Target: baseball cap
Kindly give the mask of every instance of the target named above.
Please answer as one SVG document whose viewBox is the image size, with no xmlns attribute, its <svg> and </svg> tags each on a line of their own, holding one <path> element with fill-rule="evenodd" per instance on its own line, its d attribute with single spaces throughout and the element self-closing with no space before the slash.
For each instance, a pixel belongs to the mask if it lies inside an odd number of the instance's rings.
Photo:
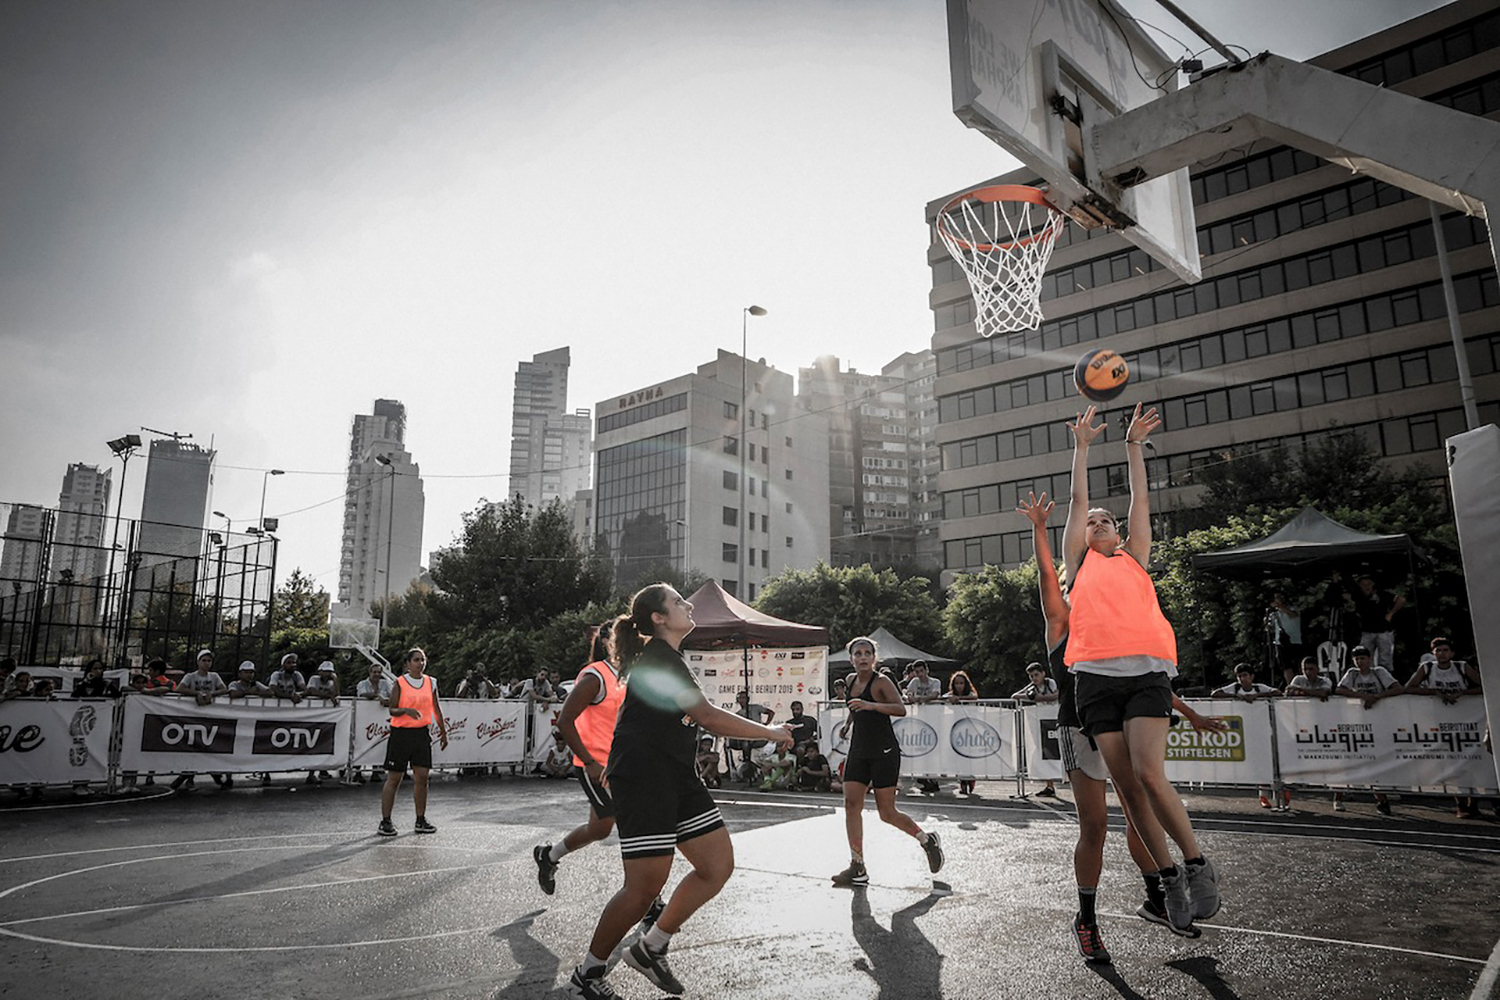
<svg viewBox="0 0 1500 1000">
<path fill-rule="evenodd" d="M 1366 656 L 1372 656 L 1371 651 L 1365 645 L 1356 645 L 1350 652 L 1351 657 Z"/>
<path fill-rule="evenodd" d="M 256 664 L 252 661 L 247 660 L 241 662 L 238 667 L 238 671 L 241 672 L 249 671 L 254 672 L 256 669 Z"/>
<path fill-rule="evenodd" d="M 288 653 L 282 657 L 280 662 L 283 666 L 290 660 L 294 660 L 298 658 L 297 654 L 293 653 Z"/>
<path fill-rule="evenodd" d="M 194 660 L 200 660 L 206 657 L 210 659 L 214 659 L 214 655 L 212 651 L 208 649 L 201 649 L 197 654 Z"/>
<path fill-rule="evenodd" d="M 321 662 L 318 668 L 318 672 L 335 672 L 335 665 L 330 661 L 324 660 L 326 661 Z"/>
</svg>

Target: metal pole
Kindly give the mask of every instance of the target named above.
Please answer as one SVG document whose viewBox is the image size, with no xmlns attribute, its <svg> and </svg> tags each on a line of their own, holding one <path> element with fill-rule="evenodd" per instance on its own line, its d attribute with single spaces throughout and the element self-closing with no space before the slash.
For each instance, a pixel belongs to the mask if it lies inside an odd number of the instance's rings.
<svg viewBox="0 0 1500 1000">
<path fill-rule="evenodd" d="M 1212 48 L 1234 65 L 1240 64 L 1242 60 L 1221 42 L 1187 14 L 1171 0 L 1156 0 L 1159 4 L 1202 39 L 1208 42 Z"/>
<path fill-rule="evenodd" d="M 388 620 L 388 609 L 391 587 L 392 542 L 393 528 L 394 496 L 394 479 L 397 472 L 393 463 L 388 466 L 389 470 L 389 499 L 387 524 L 386 567 L 384 597 L 382 608 L 381 622 L 383 632 Z"/>
<path fill-rule="evenodd" d="M 1468 430 L 1477 429 L 1480 425 L 1475 396 L 1456 300 L 1444 233 L 1437 203 L 1429 201 L 1429 205 L 1435 239 L 1436 253 L 1439 264 L 1450 332 L 1454 348 L 1460 389 Z"/>
<path fill-rule="evenodd" d="M 117 496 L 117 505 L 107 578 L 112 588 L 113 584 L 115 565 L 115 554 L 118 547 L 118 539 L 126 478 L 128 474 L 128 463 L 132 450 L 128 449 L 120 455 L 122 462 L 122 473 Z M 117 665 L 116 652 L 113 642 L 108 639 L 111 630 L 108 618 L 108 601 L 106 601 L 106 616 L 105 629 L 107 656 L 111 665 Z"/>
<path fill-rule="evenodd" d="M 750 599 L 745 550 L 746 540 L 747 496 L 746 464 L 748 448 L 746 423 L 747 417 L 747 377 L 748 369 L 747 346 L 747 330 L 749 307 L 742 308 L 742 371 L 739 419 L 741 433 L 738 444 L 740 461 L 740 506 L 738 518 L 738 598 L 748 604 Z"/>
</svg>

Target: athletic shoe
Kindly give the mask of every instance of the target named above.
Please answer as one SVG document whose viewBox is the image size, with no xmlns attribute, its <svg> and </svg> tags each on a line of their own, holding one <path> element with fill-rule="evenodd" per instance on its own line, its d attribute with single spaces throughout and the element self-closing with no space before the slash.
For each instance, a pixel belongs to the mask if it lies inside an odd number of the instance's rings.
<svg viewBox="0 0 1500 1000">
<path fill-rule="evenodd" d="M 377 829 L 377 835 L 384 837 L 393 837 L 397 836 L 397 832 L 391 820 L 387 818 L 382 819 Z"/>
<path fill-rule="evenodd" d="M 851 861 L 849 867 L 832 877 L 833 885 L 840 887 L 850 887 L 867 886 L 869 882 L 867 871 L 864 863 Z"/>
<path fill-rule="evenodd" d="M 1038 797 L 1043 797 L 1054 798 L 1058 796 L 1054 788 L 1050 787 L 1045 787 L 1036 793 Z"/>
<path fill-rule="evenodd" d="M 272 782 L 269 773 L 264 773 L 261 778 L 261 787 L 269 787 Z"/>
<path fill-rule="evenodd" d="M 1346 812 L 1346 807 L 1344 801 L 1340 799 L 1335 799 L 1333 803 L 1333 811 L 1338 812 Z"/>
<path fill-rule="evenodd" d="M 928 860 L 930 871 L 935 874 L 942 869 L 945 857 L 940 845 L 939 835 L 934 832 L 929 832 L 926 840 L 922 842 L 922 846 Z"/>
<path fill-rule="evenodd" d="M 414 833 L 421 834 L 432 834 L 437 832 L 437 828 L 426 820 L 425 817 L 418 817 L 415 822 Z"/>
<path fill-rule="evenodd" d="M 568 996 L 580 1000 L 607 1000 L 620 997 L 605 980 L 606 970 L 601 967 L 584 974 L 581 967 L 575 967 L 568 984 Z"/>
<path fill-rule="evenodd" d="M 673 974 L 668 964 L 665 951 L 657 952 L 649 948 L 644 941 L 638 941 L 623 955 L 626 964 L 640 972 L 657 988 L 670 995 L 681 995 L 685 989 Z"/>
<path fill-rule="evenodd" d="M 1267 795 L 1263 794 L 1259 796 L 1259 803 L 1262 808 L 1267 809 L 1272 809 L 1272 803 Z"/>
<path fill-rule="evenodd" d="M 1073 927 L 1074 937 L 1081 955 L 1088 964 L 1107 965 L 1113 964 L 1111 958 L 1103 943 L 1096 923 L 1085 923 L 1080 916 L 1075 916 Z"/>
<path fill-rule="evenodd" d="M 1137 910 L 1137 915 L 1146 921 L 1166 927 L 1182 937 L 1195 938 L 1201 937 L 1201 930 L 1194 925 L 1180 930 L 1172 924 L 1167 915 L 1164 905 L 1155 903 L 1152 899 L 1147 899 Z"/>
<path fill-rule="evenodd" d="M 1189 897 L 1188 876 L 1179 868 L 1174 875 L 1161 874 L 1161 883 L 1165 898 L 1165 908 L 1173 930 L 1183 930 L 1193 925 L 1193 906 Z"/>
<path fill-rule="evenodd" d="M 1376 802 L 1375 808 L 1378 813 L 1384 816 L 1392 816 L 1392 810 L 1388 800 L 1383 799 Z"/>
<path fill-rule="evenodd" d="M 1194 920 L 1211 918 L 1220 910 L 1220 898 L 1216 868 L 1211 861 L 1206 859 L 1200 864 L 1185 864 L 1189 895 L 1192 905 L 1192 916 Z"/>
<path fill-rule="evenodd" d="M 558 863 L 550 859 L 551 844 L 537 845 L 532 852 L 538 869 L 537 876 L 539 885 L 543 892 L 551 896 L 555 891 L 555 875 L 559 867 Z"/>
</svg>

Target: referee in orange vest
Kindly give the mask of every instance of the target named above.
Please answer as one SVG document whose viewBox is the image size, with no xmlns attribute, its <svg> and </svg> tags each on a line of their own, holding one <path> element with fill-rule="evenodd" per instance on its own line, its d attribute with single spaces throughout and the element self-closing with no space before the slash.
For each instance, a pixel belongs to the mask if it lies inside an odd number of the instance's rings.
<svg viewBox="0 0 1500 1000">
<path fill-rule="evenodd" d="M 397 791 L 409 766 L 414 780 L 415 834 L 434 834 L 437 828 L 428 821 L 425 814 L 429 774 L 432 763 L 431 725 L 436 721 L 441 749 L 446 750 L 448 745 L 446 726 L 434 679 L 425 675 L 427 656 L 421 648 L 413 648 L 404 655 L 403 670 L 392 689 L 390 699 L 391 730 L 387 743 L 385 766 L 387 776 L 382 793 L 382 819 L 376 833 L 384 837 L 395 837 L 397 833 L 391 818 Z"/>
</svg>

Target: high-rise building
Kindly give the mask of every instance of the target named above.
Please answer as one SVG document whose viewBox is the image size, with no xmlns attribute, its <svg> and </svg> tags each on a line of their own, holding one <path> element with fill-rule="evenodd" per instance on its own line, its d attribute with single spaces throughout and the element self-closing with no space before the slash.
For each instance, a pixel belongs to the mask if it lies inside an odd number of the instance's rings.
<svg viewBox="0 0 1500 1000">
<path fill-rule="evenodd" d="M 41 570 L 46 520 L 46 512 L 42 507 L 28 504 L 15 504 L 9 508 L 3 547 L 0 551 L 0 598 L 24 591 L 34 591 L 41 582 L 39 575 Z"/>
<path fill-rule="evenodd" d="M 406 409 L 398 400 L 376 400 L 371 414 L 355 415 L 351 428 L 338 593 L 338 601 L 348 615 L 359 618 L 368 615 L 372 604 L 383 602 L 386 595 L 403 596 L 411 583 L 420 578 L 425 499 L 419 467 L 405 448 Z"/>
<path fill-rule="evenodd" d="M 938 414 L 935 394 L 936 358 L 931 350 L 905 353 L 883 366 L 881 375 L 897 379 L 904 392 L 907 418 L 907 444 L 910 499 L 907 515 L 912 524 L 912 559 L 916 566 L 925 569 L 940 569 L 942 565 L 942 547 L 938 532 L 941 515 L 941 496 L 938 490 L 937 476 L 941 463 L 941 452 L 937 445 Z"/>
<path fill-rule="evenodd" d="M 143 568 L 175 560 L 184 560 L 178 578 L 192 577 L 203 543 L 215 452 L 176 438 L 157 438 L 151 442 L 147 466 L 137 547 Z"/>
<path fill-rule="evenodd" d="M 826 417 L 797 408 L 791 375 L 720 349 L 716 359 L 687 374 L 597 404 L 594 547 L 613 562 L 618 580 L 633 581 L 657 565 L 697 570 L 719 580 L 727 592 L 754 601 L 766 579 L 787 568 L 809 568 L 829 557 L 827 518 L 829 487 Z M 744 545 L 744 586 L 741 582 L 741 538 Z"/>
<path fill-rule="evenodd" d="M 112 481 L 111 471 L 80 463 L 69 465 L 59 494 L 57 519 L 52 541 L 49 575 L 54 580 L 62 578 L 65 571 L 78 582 L 97 580 L 108 572 L 108 554 L 105 538 Z"/>
<path fill-rule="evenodd" d="M 1067 227 L 1043 279 L 1043 323 L 1034 331 L 986 339 L 976 336 L 968 283 L 939 243 L 928 251 L 933 278 L 944 563 L 948 576 L 990 564 L 1015 566 L 1031 555 L 1029 524 L 1013 508 L 1031 490 L 1067 501 L 1072 442 L 1064 425 L 1082 406 L 1069 378 L 1073 360 L 1092 347 L 1107 346 L 1127 357 L 1134 375 L 1129 392 L 1105 410 L 1109 442 L 1091 451 L 1090 498 L 1120 508 L 1127 492 L 1121 420 L 1137 400 L 1157 405 L 1165 420 L 1147 460 L 1154 507 L 1181 521 L 1191 519 L 1201 468 L 1254 450 L 1298 448 L 1331 433 L 1355 433 L 1392 467 L 1421 462 L 1438 476 L 1446 466 L 1442 442 L 1465 426 L 1428 201 L 1302 151 L 1258 141 L 1191 170 L 1203 281 L 1187 287 L 1116 233 Z M 1500 15 L 1487 0 L 1461 0 L 1311 60 L 1317 65 L 1493 120 L 1500 111 Z M 1500 418 L 1500 293 L 1483 220 L 1443 208 L 1442 223 L 1482 423 Z M 1030 183 L 1035 179 L 1020 171 L 986 183 Z M 926 206 L 929 221 L 948 199 L 946 195 Z"/>
<path fill-rule="evenodd" d="M 532 361 L 518 363 L 513 401 L 509 496 L 522 498 L 529 503 L 542 505 L 558 499 L 570 504 L 578 491 L 589 488 L 591 415 L 586 408 L 569 414 L 566 409 L 570 349 L 565 347 L 534 355 Z"/>
</svg>

